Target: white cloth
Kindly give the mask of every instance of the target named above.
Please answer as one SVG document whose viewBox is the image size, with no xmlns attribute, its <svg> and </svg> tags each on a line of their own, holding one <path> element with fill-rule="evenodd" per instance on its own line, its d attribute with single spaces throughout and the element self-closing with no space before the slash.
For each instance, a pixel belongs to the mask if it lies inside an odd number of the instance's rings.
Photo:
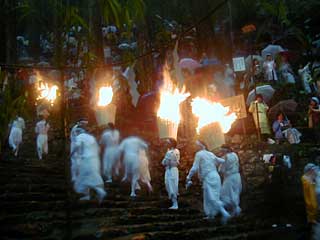
<svg viewBox="0 0 320 240">
<path fill-rule="evenodd" d="M 234 212 L 239 207 L 240 201 L 240 194 L 242 190 L 241 175 L 240 177 L 239 168 L 239 159 L 236 153 L 232 152 L 231 153 L 227 153 L 225 157 L 225 162 L 222 166 L 221 168 L 221 172 L 223 175 L 223 182 L 221 190 L 221 199 L 224 204 L 224 206 L 230 206 Z"/>
<path fill-rule="evenodd" d="M 76 177 L 76 171 L 78 167 L 79 162 L 79 158 L 80 156 L 78 151 L 74 151 L 75 148 L 76 138 L 78 134 L 77 133 L 79 125 L 77 124 L 75 124 L 72 128 L 70 134 L 70 145 L 71 163 L 71 180 L 74 181 L 75 181 Z"/>
<path fill-rule="evenodd" d="M 198 176 L 202 182 L 203 192 L 203 205 L 206 216 L 213 218 L 220 212 L 225 215 L 225 209 L 223 208 L 223 204 L 220 199 L 221 187 L 221 180 L 219 175 L 217 171 L 217 166 L 225 161 L 225 160 L 216 156 L 212 153 L 206 150 L 201 150 L 196 153 L 194 162 L 192 167 L 187 178 L 187 179 L 191 179 L 194 174 L 198 172 Z"/>
<path fill-rule="evenodd" d="M 180 153 L 178 149 L 172 149 L 167 152 L 164 159 L 162 161 L 162 165 L 166 167 L 165 176 L 165 184 L 169 199 L 177 199 L 178 194 L 179 176 L 179 172 L 177 166 L 179 165 L 180 157 Z"/>
<path fill-rule="evenodd" d="M 273 80 L 277 81 L 278 79 L 277 74 L 275 70 L 275 63 L 272 59 L 272 61 L 266 61 L 263 63 L 263 67 L 265 72 L 265 76 L 267 81 L 271 81 Z"/>
<path fill-rule="evenodd" d="M 298 70 L 299 75 L 302 81 L 304 89 L 307 93 L 311 93 L 312 91 L 310 85 L 310 83 L 312 79 L 309 68 L 309 64 L 306 65 L 306 66 Z"/>
<path fill-rule="evenodd" d="M 225 96 L 226 97 L 230 97 L 235 96 L 235 76 L 234 72 L 230 66 L 228 65 L 226 69 L 225 68 L 224 76 L 224 80 L 226 87 L 227 92 Z"/>
<path fill-rule="evenodd" d="M 17 153 L 20 145 L 22 141 L 22 137 L 23 129 L 25 129 L 25 122 L 23 118 L 19 117 L 17 119 L 13 121 L 10 131 L 9 140 L 8 138 L 9 144 L 9 146 Z"/>
<path fill-rule="evenodd" d="M 118 172 L 118 166 L 117 168 L 116 166 L 119 161 L 120 156 L 119 153 L 119 144 L 120 134 L 118 130 L 106 130 L 102 135 L 101 140 L 101 144 L 105 145 L 104 146 L 103 163 L 103 173 L 109 181 L 110 180 L 112 179 L 112 170 L 116 167 L 115 172 L 117 176 Z"/>
<path fill-rule="evenodd" d="M 302 135 L 297 129 L 293 128 L 290 128 L 283 131 L 284 136 L 288 141 L 291 144 L 297 144 L 301 142 L 300 138 Z"/>
<path fill-rule="evenodd" d="M 47 135 L 50 128 L 50 126 L 45 120 L 41 120 L 36 124 L 35 131 L 37 135 L 37 139 L 36 144 L 37 142 L 37 149 L 38 157 L 41 161 L 43 154 L 48 154 L 48 135 Z"/>
<path fill-rule="evenodd" d="M 280 70 L 283 80 L 287 83 L 295 84 L 295 79 L 293 73 L 293 72 L 290 65 L 288 64 L 290 63 L 283 63 L 280 68 Z"/>
<path fill-rule="evenodd" d="M 138 180 L 140 180 L 146 184 L 151 191 L 151 185 L 150 183 L 151 179 L 149 169 L 149 161 L 147 156 L 147 152 L 148 147 L 146 143 L 141 139 L 137 137 L 128 137 L 122 141 L 119 147 L 119 151 L 123 154 L 123 162 L 125 170 L 125 174 L 123 180 L 129 179 L 131 182 L 131 196 L 135 196 L 135 191 L 138 185 Z"/>
<path fill-rule="evenodd" d="M 74 188 L 77 193 L 88 194 L 88 189 L 93 189 L 99 192 L 104 191 L 104 184 L 100 172 L 101 172 L 100 167 L 99 146 L 96 140 L 92 135 L 85 133 L 81 133 L 76 137 L 75 142 L 74 149 L 79 155 L 79 162 L 76 171 L 77 172 L 76 177 L 74 184 Z"/>
</svg>

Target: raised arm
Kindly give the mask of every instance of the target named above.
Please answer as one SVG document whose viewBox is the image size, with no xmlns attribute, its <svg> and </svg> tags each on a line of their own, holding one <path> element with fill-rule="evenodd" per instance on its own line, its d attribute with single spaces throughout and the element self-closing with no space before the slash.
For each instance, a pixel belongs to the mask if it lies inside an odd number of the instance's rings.
<svg viewBox="0 0 320 240">
<path fill-rule="evenodd" d="M 190 181 L 195 173 L 197 173 L 199 169 L 200 157 L 198 152 L 195 157 L 195 158 L 192 168 L 191 168 L 187 177 L 187 181 Z"/>
</svg>

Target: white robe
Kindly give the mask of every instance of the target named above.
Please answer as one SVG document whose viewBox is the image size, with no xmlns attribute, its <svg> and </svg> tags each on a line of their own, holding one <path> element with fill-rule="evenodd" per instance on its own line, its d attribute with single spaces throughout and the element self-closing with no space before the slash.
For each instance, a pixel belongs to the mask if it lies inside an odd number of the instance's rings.
<svg viewBox="0 0 320 240">
<path fill-rule="evenodd" d="M 278 79 L 277 74 L 275 68 L 275 63 L 272 59 L 272 61 L 266 61 L 263 63 L 263 67 L 265 72 L 265 77 L 267 81 L 273 81 L 271 80 L 277 81 Z"/>
<path fill-rule="evenodd" d="M 15 152 L 17 156 L 19 148 L 19 147 L 22 142 L 22 137 L 23 129 L 25 129 L 25 122 L 23 118 L 19 117 L 17 119 L 13 121 L 10 132 L 9 139 L 9 145 Z"/>
<path fill-rule="evenodd" d="M 312 91 L 310 85 L 310 83 L 312 79 L 309 68 L 309 64 L 306 65 L 306 66 L 298 70 L 299 75 L 302 81 L 303 85 L 305 91 L 310 94 Z"/>
<path fill-rule="evenodd" d="M 224 74 L 224 81 L 227 89 L 227 93 L 226 93 L 225 97 L 230 97 L 235 96 L 235 75 L 233 71 L 230 66 L 228 66 L 225 71 Z"/>
<path fill-rule="evenodd" d="M 78 167 L 76 170 L 77 174 L 74 184 L 74 188 L 77 193 L 81 193 L 86 195 L 89 194 L 89 189 L 93 189 L 100 192 L 104 192 L 104 184 L 100 173 L 101 171 L 100 167 L 99 146 L 96 140 L 92 135 L 85 133 L 81 133 L 76 137 L 74 147 L 74 151 L 78 152 L 79 156 L 79 160 Z"/>
<path fill-rule="evenodd" d="M 165 184 L 169 199 L 177 199 L 178 194 L 179 176 L 179 172 L 177 166 L 179 165 L 180 157 L 180 153 L 178 149 L 172 149 L 167 152 L 164 159 L 162 161 L 162 165 L 164 165 L 166 169 L 165 174 Z"/>
<path fill-rule="evenodd" d="M 48 132 L 50 128 L 50 126 L 45 120 L 41 120 L 36 124 L 35 131 L 37 135 L 37 141 L 36 139 L 37 146 L 37 150 L 38 156 L 41 161 L 43 154 L 48 154 Z"/>
<path fill-rule="evenodd" d="M 221 167 L 221 171 L 223 175 L 223 182 L 221 190 L 221 199 L 224 204 L 224 206 L 230 206 L 234 212 L 237 208 L 241 209 L 239 208 L 240 200 L 240 194 L 242 190 L 241 175 L 240 177 L 239 168 L 239 160 L 237 154 L 232 152 L 227 154 L 226 153 L 225 162 Z"/>
<path fill-rule="evenodd" d="M 205 214 L 210 218 L 214 218 L 219 212 L 225 212 L 224 207 L 223 209 L 223 204 L 220 199 L 221 185 L 221 180 L 219 175 L 217 169 L 218 164 L 224 163 L 224 159 L 219 158 L 212 153 L 206 150 L 201 150 L 196 153 L 194 162 L 192 167 L 187 178 L 191 179 L 194 174 L 197 173 L 199 178 L 202 182 L 203 194 L 203 205 Z"/>
<path fill-rule="evenodd" d="M 79 125 L 77 124 L 75 124 L 72 128 L 70 134 L 70 145 L 71 163 L 71 181 L 74 182 L 76 178 L 77 173 L 76 171 L 78 167 L 80 155 L 79 154 L 77 151 L 74 151 L 75 148 L 76 138 L 78 134 L 77 133 Z"/>
<path fill-rule="evenodd" d="M 135 190 L 139 188 L 138 181 L 140 180 L 148 186 L 149 190 L 152 188 L 150 183 L 151 179 L 149 169 L 149 161 L 147 156 L 147 152 L 148 147 L 146 143 L 141 139 L 137 137 L 128 137 L 122 141 L 119 147 L 120 152 L 123 153 L 123 162 L 125 170 L 125 174 L 123 180 L 124 181 L 128 179 L 131 181 L 131 196 L 135 196 Z"/>
<path fill-rule="evenodd" d="M 119 168 L 119 160 L 120 156 L 119 151 L 119 143 L 120 135 L 118 130 L 106 130 L 102 135 L 101 139 L 101 143 L 105 146 L 104 150 L 103 159 L 103 173 L 109 181 L 110 180 L 112 179 L 112 170 L 115 169 L 116 176 L 117 174 L 118 176 Z"/>
</svg>

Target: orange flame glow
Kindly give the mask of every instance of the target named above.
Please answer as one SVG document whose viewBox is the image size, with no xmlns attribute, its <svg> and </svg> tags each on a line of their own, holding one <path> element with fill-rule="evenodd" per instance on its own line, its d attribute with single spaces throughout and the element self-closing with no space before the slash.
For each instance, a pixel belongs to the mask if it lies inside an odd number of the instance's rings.
<svg viewBox="0 0 320 240">
<path fill-rule="evenodd" d="M 58 87 L 59 86 L 53 85 L 49 87 L 48 83 L 44 82 L 42 79 L 41 75 L 38 72 L 37 75 L 38 87 L 37 89 L 39 93 L 39 94 L 36 99 L 37 100 L 45 99 L 50 102 L 50 103 L 52 106 L 57 97 L 57 93 Z"/>
<path fill-rule="evenodd" d="M 181 89 L 177 88 L 172 81 L 167 65 L 164 69 L 163 73 L 164 83 L 160 90 L 160 106 L 158 110 L 157 115 L 161 119 L 169 121 L 176 124 L 179 124 L 180 120 L 180 104 L 191 94 L 185 92 L 185 86 Z"/>
<path fill-rule="evenodd" d="M 232 112 L 230 114 L 229 107 L 225 107 L 221 104 L 217 102 L 212 102 L 206 99 L 197 97 L 193 99 L 191 104 L 192 106 L 192 111 L 195 116 L 199 118 L 198 121 L 197 132 L 199 133 L 201 129 L 202 128 L 212 123 L 217 122 L 218 122 L 222 129 L 223 133 L 227 133 L 231 128 L 232 124 L 234 123 L 237 118 L 236 114 Z"/>
<path fill-rule="evenodd" d="M 100 87 L 99 92 L 98 101 L 97 105 L 103 107 L 109 105 L 112 101 L 113 96 L 113 92 L 112 87 L 108 86 L 103 86 L 105 87 Z"/>
</svg>

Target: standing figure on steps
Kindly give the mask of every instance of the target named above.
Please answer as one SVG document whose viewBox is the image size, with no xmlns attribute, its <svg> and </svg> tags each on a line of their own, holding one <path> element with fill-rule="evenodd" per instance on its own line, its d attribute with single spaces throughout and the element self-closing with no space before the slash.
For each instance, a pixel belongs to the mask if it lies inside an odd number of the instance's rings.
<svg viewBox="0 0 320 240">
<path fill-rule="evenodd" d="M 218 165 L 223 163 L 226 161 L 223 159 L 218 157 L 211 152 L 208 151 L 206 146 L 202 141 L 197 141 L 198 150 L 195 156 L 195 160 L 186 180 L 186 187 L 188 188 L 192 183 L 191 179 L 196 172 L 202 183 L 203 193 L 203 205 L 205 214 L 207 219 L 213 219 L 219 212 L 222 216 L 222 223 L 225 224 L 231 216 L 225 209 L 221 200 L 220 201 L 221 184 L 221 180 L 217 170 Z"/>
<path fill-rule="evenodd" d="M 162 165 L 166 167 L 165 176 L 165 184 L 169 199 L 171 199 L 172 203 L 172 206 L 168 209 L 172 209 L 174 210 L 178 209 L 178 203 L 177 198 L 179 194 L 178 195 L 179 176 L 179 172 L 177 166 L 179 165 L 180 157 L 180 153 L 178 149 L 176 147 L 177 143 L 174 139 L 170 139 L 171 147 L 167 152 L 164 159 L 162 161 Z"/>
<path fill-rule="evenodd" d="M 224 155 L 225 162 L 221 166 L 220 170 L 223 176 L 223 182 L 221 190 L 221 199 L 226 209 L 230 209 L 231 216 L 239 216 L 241 212 L 240 203 L 240 195 L 242 188 L 241 177 L 239 171 L 239 159 L 236 153 L 233 152 L 230 147 L 226 146 L 222 146 L 222 151 Z"/>
<path fill-rule="evenodd" d="M 115 128 L 113 123 L 108 123 L 108 128 L 103 132 L 100 143 L 104 146 L 103 163 L 103 174 L 106 179 L 106 183 L 111 183 L 112 181 L 112 173 L 114 169 L 116 175 L 119 175 L 119 157 L 120 159 L 119 152 L 119 140 L 120 136 L 119 131 Z"/>
<path fill-rule="evenodd" d="M 48 122 L 47 123 L 47 119 L 49 115 L 48 111 L 43 111 L 42 115 L 43 117 L 43 119 L 36 124 L 35 131 L 37 135 L 37 139 L 36 141 L 37 147 L 37 151 L 39 160 L 42 160 L 43 156 L 43 154 L 48 154 L 48 132 L 50 128 L 50 126 Z"/>
<path fill-rule="evenodd" d="M 22 142 L 22 135 L 23 131 L 25 128 L 25 123 L 24 119 L 18 116 L 16 116 L 16 119 L 12 122 L 10 131 L 9 140 L 9 145 L 12 149 L 14 153 L 15 156 L 18 156 L 19 147 Z"/>
<path fill-rule="evenodd" d="M 84 195 L 80 200 L 90 200 L 90 190 L 95 190 L 100 204 L 106 195 L 104 188 L 104 184 L 101 175 L 100 163 L 99 150 L 99 146 L 96 140 L 93 136 L 89 134 L 83 128 L 78 128 L 73 151 L 72 154 L 79 154 L 79 161 L 75 168 L 76 174 L 74 184 L 74 188 L 77 193 Z"/>
<path fill-rule="evenodd" d="M 76 152 L 74 152 L 75 145 L 76 141 L 76 136 L 77 138 L 78 133 L 81 129 L 85 129 L 88 124 L 88 120 L 85 118 L 81 118 L 72 128 L 70 134 L 70 147 L 71 165 L 71 181 L 74 182 L 76 178 L 76 172 L 77 166 L 79 163 L 79 154 Z M 73 151 L 74 153 L 72 156 Z"/>
<path fill-rule="evenodd" d="M 140 180 L 147 185 L 149 191 L 152 191 L 152 187 L 150 183 L 151 179 L 149 169 L 149 161 L 147 156 L 147 152 L 148 146 L 143 140 L 137 137 L 128 137 L 122 141 L 119 147 L 119 151 L 123 156 L 123 163 L 125 172 L 122 181 L 126 181 L 127 179 L 131 180 L 131 197 L 136 197 L 135 190 L 140 189 L 139 185 L 138 180 Z"/>
</svg>

